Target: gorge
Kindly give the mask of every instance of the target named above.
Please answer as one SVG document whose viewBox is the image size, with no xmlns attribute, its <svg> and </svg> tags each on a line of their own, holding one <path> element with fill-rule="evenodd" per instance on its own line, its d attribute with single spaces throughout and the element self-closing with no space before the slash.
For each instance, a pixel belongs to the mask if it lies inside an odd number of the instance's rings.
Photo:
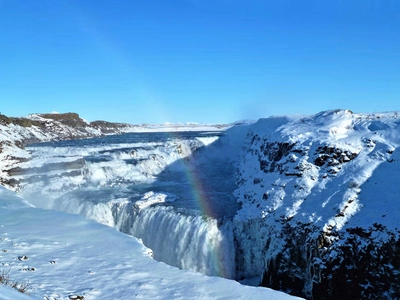
<svg viewBox="0 0 400 300">
<path fill-rule="evenodd" d="M 347 110 L 335 110 L 302 117 L 271 117 L 255 122 L 222 127 L 190 128 L 191 131 L 170 133 L 144 132 L 130 125 L 102 123 L 87 124 L 76 115 L 51 117 L 36 115 L 23 124 L 3 121 L 0 127 L 2 149 L 0 154 L 2 184 L 15 191 L 36 206 L 85 216 L 141 239 L 152 251 L 155 259 L 180 268 L 237 280 L 245 284 L 265 286 L 309 299 L 342 299 L 347 298 L 398 299 L 400 282 L 399 191 L 398 183 L 399 171 L 400 120 L 397 113 L 357 114 Z"/>
</svg>

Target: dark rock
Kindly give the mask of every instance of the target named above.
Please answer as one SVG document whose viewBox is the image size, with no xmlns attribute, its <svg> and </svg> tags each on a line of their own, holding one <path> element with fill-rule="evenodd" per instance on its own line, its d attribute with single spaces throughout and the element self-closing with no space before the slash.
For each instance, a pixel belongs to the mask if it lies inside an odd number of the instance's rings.
<svg viewBox="0 0 400 300">
<path fill-rule="evenodd" d="M 8 174 L 11 176 L 16 176 L 33 174 L 38 173 L 46 173 L 51 171 L 62 170 L 67 170 L 78 169 L 82 168 L 85 164 L 85 160 L 81 158 L 74 161 L 68 162 L 50 163 L 45 165 L 41 167 L 27 168 L 26 169 L 18 167 L 7 170 Z"/>
<path fill-rule="evenodd" d="M 318 227 L 311 227 L 307 224 L 297 224 L 295 228 L 288 223 L 284 227 L 285 246 L 283 252 L 277 253 L 275 257 L 268 258 L 266 268 L 261 285 L 285 291 L 291 294 L 311 299 L 400 299 L 400 245 L 399 232 L 390 232 L 382 225 L 377 223 L 369 229 L 357 227 L 348 229 L 344 232 L 323 232 L 316 240 L 311 233 L 318 231 Z M 388 236 L 389 239 L 372 238 L 373 232 L 375 236 Z M 341 243 L 331 241 L 331 237 L 335 237 Z"/>
</svg>

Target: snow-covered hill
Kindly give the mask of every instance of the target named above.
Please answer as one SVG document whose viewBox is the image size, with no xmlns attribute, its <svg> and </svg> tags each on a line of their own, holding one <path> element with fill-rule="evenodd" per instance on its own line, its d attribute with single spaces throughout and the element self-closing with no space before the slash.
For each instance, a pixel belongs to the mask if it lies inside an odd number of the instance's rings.
<svg viewBox="0 0 400 300">
<path fill-rule="evenodd" d="M 397 113 L 368 114 L 357 114 L 344 110 L 324 112 L 303 118 L 276 117 L 260 120 L 250 127 L 244 142 L 245 149 L 240 160 L 237 196 L 243 207 L 235 218 L 239 257 L 245 267 L 242 276 L 247 277 L 262 274 L 262 285 L 280 289 L 312 299 L 400 299 L 400 188 L 398 183 L 400 179 L 400 119 Z"/>
</svg>

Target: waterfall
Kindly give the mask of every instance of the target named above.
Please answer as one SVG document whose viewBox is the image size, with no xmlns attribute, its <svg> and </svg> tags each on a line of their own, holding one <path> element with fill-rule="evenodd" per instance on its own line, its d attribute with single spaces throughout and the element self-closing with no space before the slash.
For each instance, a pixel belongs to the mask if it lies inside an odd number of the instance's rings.
<svg viewBox="0 0 400 300">
<path fill-rule="evenodd" d="M 212 276 L 219 276 L 231 279 L 235 279 L 235 252 L 232 220 L 226 220 L 222 221 L 197 215 L 183 214 L 176 211 L 170 206 L 159 205 L 147 207 L 143 209 L 138 208 L 135 204 L 125 200 L 95 203 L 67 195 L 55 202 L 54 208 L 70 213 L 79 214 L 103 224 L 114 227 L 120 231 L 141 239 L 146 246 L 153 250 L 154 259 L 182 269 L 189 270 Z"/>
<path fill-rule="evenodd" d="M 236 279 L 236 273 L 234 232 L 232 219 L 238 207 L 236 200 L 232 195 L 234 188 L 234 167 L 229 161 L 224 150 L 217 143 L 216 152 L 201 147 L 216 141 L 219 136 L 212 133 L 207 134 L 185 133 L 183 139 L 169 134 L 165 136 L 157 134 L 134 134 L 118 137 L 93 140 L 62 142 L 56 144 L 31 147 L 33 161 L 38 167 L 29 170 L 30 178 L 22 176 L 21 193 L 39 207 L 48 208 L 81 215 L 141 239 L 146 246 L 153 250 L 153 258 L 179 268 L 198 272 L 208 275 Z M 71 166 L 70 161 L 79 160 L 81 164 Z M 75 173 L 65 173 L 71 170 Z"/>
<path fill-rule="evenodd" d="M 160 205 L 152 206 L 141 209 L 136 204 L 124 199 L 96 203 L 85 199 L 82 193 L 72 193 L 63 196 L 56 201 L 53 208 L 59 210 L 70 213 L 79 214 L 103 224 L 114 227 L 120 231 L 141 239 L 146 246 L 153 250 L 153 258 L 179 268 L 193 271 L 212 276 L 219 276 L 235 280 L 235 251 L 232 220 L 219 220 L 195 214 L 184 214 L 177 211 L 171 206 Z"/>
<path fill-rule="evenodd" d="M 220 276 L 233 279 L 235 268 L 235 254 L 233 240 L 232 225 L 230 221 L 219 224 L 218 220 L 210 218 L 205 218 L 199 215 L 186 215 L 175 212 L 171 207 L 155 206 L 157 207 L 142 210 L 136 213 L 132 226 L 129 231 L 132 235 L 142 239 L 145 245 L 151 248 L 154 252 L 155 259 L 180 268 L 199 272 L 208 275 Z"/>
</svg>

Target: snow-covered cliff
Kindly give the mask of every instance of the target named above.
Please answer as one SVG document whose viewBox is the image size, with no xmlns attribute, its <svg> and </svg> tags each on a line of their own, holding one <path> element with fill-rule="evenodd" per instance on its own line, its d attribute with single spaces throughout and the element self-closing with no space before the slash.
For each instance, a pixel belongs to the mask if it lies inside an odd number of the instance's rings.
<svg viewBox="0 0 400 300">
<path fill-rule="evenodd" d="M 237 265 L 245 266 L 240 271 L 243 278 L 262 275 L 262 285 L 283 290 L 312 299 L 398 299 L 400 295 L 400 188 L 398 184 L 400 177 L 400 120 L 397 113 L 369 114 L 357 114 L 344 110 L 322 112 L 309 117 L 299 118 L 277 117 L 260 120 L 249 128 L 239 166 L 237 197 L 242 204 L 242 208 L 235 217 L 238 259 Z"/>
</svg>

